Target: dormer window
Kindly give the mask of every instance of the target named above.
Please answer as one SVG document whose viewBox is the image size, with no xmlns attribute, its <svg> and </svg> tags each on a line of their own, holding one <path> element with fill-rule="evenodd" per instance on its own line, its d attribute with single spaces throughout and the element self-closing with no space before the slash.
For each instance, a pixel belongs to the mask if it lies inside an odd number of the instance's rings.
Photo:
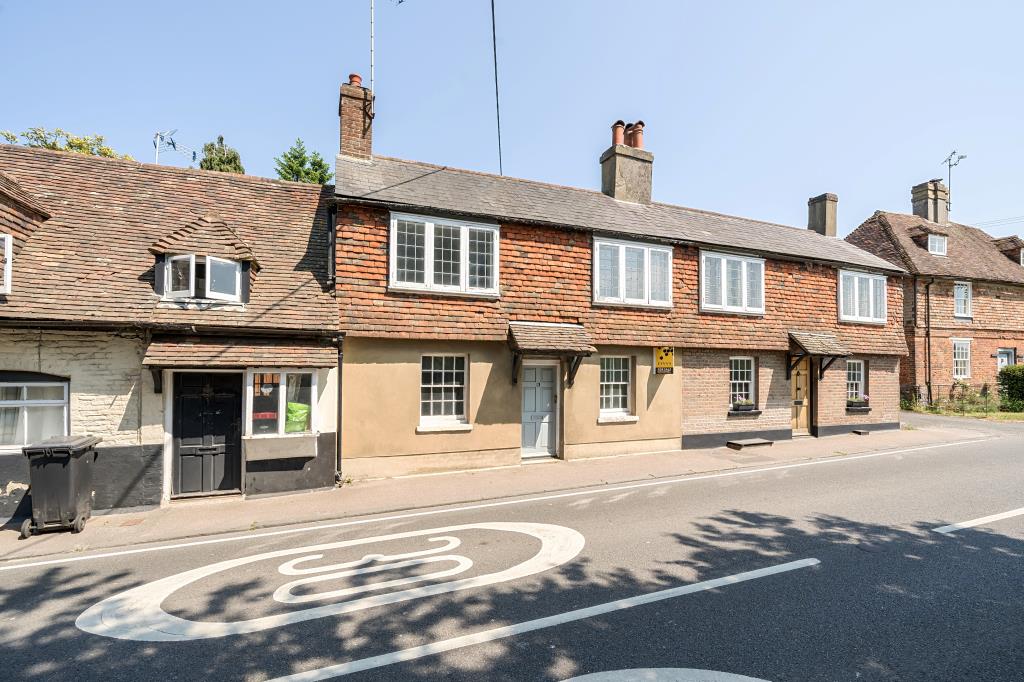
<svg viewBox="0 0 1024 682">
<path fill-rule="evenodd" d="M 947 239 L 946 235 L 930 234 L 928 236 L 928 250 L 930 254 L 941 256 L 947 256 Z"/>
<path fill-rule="evenodd" d="M 165 269 L 164 297 L 168 299 L 204 299 L 242 302 L 242 264 L 236 261 L 212 256 L 197 256 L 193 254 L 185 255 L 167 255 Z"/>
</svg>

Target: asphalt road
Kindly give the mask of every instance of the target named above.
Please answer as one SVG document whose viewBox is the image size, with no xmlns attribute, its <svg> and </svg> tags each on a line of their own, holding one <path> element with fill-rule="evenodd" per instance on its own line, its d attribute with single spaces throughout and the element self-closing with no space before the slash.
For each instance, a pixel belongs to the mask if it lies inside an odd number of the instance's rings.
<svg viewBox="0 0 1024 682">
<path fill-rule="evenodd" d="M 105 552 L 101 558 L 77 555 L 26 568 L 0 563 L 0 671 L 11 680 L 261 680 L 296 675 L 293 679 L 409 680 L 562 680 L 602 672 L 586 680 L 1024 680 L 1024 430 L 999 427 L 983 442 L 629 485 L 254 533 Z M 1016 510 L 1016 514 L 941 533 L 934 529 Z M 723 673 L 668 673 L 669 668 Z"/>
</svg>

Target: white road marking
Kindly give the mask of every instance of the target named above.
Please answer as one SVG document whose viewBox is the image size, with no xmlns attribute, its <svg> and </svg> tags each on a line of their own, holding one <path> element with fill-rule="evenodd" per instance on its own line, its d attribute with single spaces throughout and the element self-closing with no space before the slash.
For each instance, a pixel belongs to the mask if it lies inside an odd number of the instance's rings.
<svg viewBox="0 0 1024 682">
<path fill-rule="evenodd" d="M 94 604 L 78 617 L 75 625 L 85 632 L 114 638 L 137 641 L 185 641 L 252 633 L 305 621 L 510 581 L 552 569 L 573 559 L 582 551 L 586 540 L 578 531 L 562 526 L 535 523 L 483 522 L 385 535 L 270 552 L 216 563 L 180 573 L 124 591 Z M 204 578 L 245 565 L 299 554 L 305 556 L 285 562 L 278 571 L 293 576 L 297 563 L 319 559 L 324 551 L 418 537 L 448 544 L 435 548 L 441 552 L 451 547 L 453 539 L 445 534 L 477 530 L 517 533 L 540 540 L 541 546 L 534 556 L 503 570 L 472 577 L 388 592 L 246 620 L 227 622 L 193 621 L 168 614 L 161 605 L 176 592 Z M 409 584 L 442 576 L 445 571 L 432 574 L 376 583 L 312 596 L 312 601 Z M 464 557 L 441 556 L 434 559 L 457 561 L 457 567 L 446 573 L 453 574 L 468 569 L 473 563 Z M 354 564 L 368 564 L 376 555 L 368 555 Z M 334 571 L 339 565 L 322 567 L 324 571 Z M 295 586 L 295 581 L 280 589 Z M 397 563 L 383 568 L 395 568 Z"/>
<path fill-rule="evenodd" d="M 222 536 L 198 540 L 104 552 L 96 554 L 65 557 L 0 566 L 0 571 L 11 571 L 20 569 L 71 563 L 138 554 L 216 544 L 245 541 L 256 539 L 377 523 L 385 523 L 429 516 L 487 509 L 538 502 L 685 483 L 713 479 L 748 475 L 813 466 L 834 464 L 928 450 L 962 446 L 987 441 L 991 438 L 976 439 L 878 452 L 859 455 L 839 456 L 824 459 L 753 469 L 746 468 L 710 474 L 687 476 L 558 493 L 525 498 L 509 499 L 451 507 L 437 508 L 366 518 L 238 535 Z"/>
<path fill-rule="evenodd" d="M 594 673 L 571 678 L 564 682 L 769 682 L 762 679 L 729 673 L 700 669 L 658 668 L 609 671 Z"/>
<path fill-rule="evenodd" d="M 437 654 L 518 635 L 656 602 L 817 565 L 821 562 L 813 557 L 715 579 L 608 602 L 555 615 L 465 635 L 389 653 L 293 674 L 275 679 L 271 682 L 306 682 L 329 679 Z"/>
<path fill-rule="evenodd" d="M 972 520 L 956 523 L 933 529 L 936 532 L 944 534 L 950 534 L 959 530 L 978 526 L 986 524 L 990 522 L 1011 518 L 1017 516 L 1024 515 L 1024 508 L 1019 508 L 1005 512 L 991 515 Z"/>
</svg>

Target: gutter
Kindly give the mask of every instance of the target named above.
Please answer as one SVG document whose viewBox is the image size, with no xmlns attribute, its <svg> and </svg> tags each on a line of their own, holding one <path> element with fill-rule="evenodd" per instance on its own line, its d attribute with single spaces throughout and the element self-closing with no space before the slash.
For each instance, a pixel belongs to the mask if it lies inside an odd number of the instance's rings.
<svg viewBox="0 0 1024 682">
<path fill-rule="evenodd" d="M 337 353 L 337 378 L 336 433 L 336 472 L 335 477 L 336 483 L 340 485 L 343 481 L 342 470 L 342 437 L 343 431 L 342 427 L 343 417 L 343 372 L 344 350 L 344 333 L 336 337 Z"/>
</svg>

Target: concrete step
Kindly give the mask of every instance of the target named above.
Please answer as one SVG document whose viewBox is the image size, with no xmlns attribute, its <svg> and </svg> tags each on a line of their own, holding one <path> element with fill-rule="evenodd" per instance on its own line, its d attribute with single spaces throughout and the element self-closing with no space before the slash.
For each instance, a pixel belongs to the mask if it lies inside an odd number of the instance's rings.
<svg viewBox="0 0 1024 682">
<path fill-rule="evenodd" d="M 773 441 L 761 438 L 751 438 L 747 439 L 742 439 L 732 440 L 727 442 L 727 447 L 736 450 L 741 450 L 748 447 L 769 446 L 773 445 Z"/>
</svg>

